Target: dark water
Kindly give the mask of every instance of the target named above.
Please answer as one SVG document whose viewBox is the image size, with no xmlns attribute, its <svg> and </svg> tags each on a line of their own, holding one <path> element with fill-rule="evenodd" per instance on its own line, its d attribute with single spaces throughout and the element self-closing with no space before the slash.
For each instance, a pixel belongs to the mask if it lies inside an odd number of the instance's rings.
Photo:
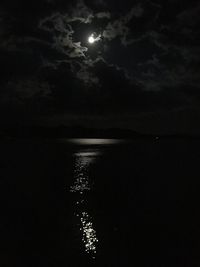
<svg viewBox="0 0 200 267">
<path fill-rule="evenodd" d="M 1 202 L 0 233 L 1 244 L 0 251 L 0 266 L 67 266 L 71 267 L 88 266 L 200 266 L 200 143 L 196 140 L 137 140 L 133 142 L 112 140 L 77 139 L 73 140 L 40 141 L 36 140 L 13 140 L 1 142 L 0 181 L 0 198 Z"/>
</svg>

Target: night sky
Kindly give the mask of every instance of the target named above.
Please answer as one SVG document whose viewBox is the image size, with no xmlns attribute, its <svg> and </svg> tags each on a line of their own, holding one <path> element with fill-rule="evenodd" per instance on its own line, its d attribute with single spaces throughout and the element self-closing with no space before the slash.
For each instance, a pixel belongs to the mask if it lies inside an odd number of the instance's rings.
<svg viewBox="0 0 200 267">
<path fill-rule="evenodd" d="M 0 87 L 0 117 L 2 126 L 19 124 L 53 126 L 62 124 L 72 126 L 77 125 L 89 127 L 110 127 L 125 128 L 148 133 L 183 133 L 200 134 L 200 128 L 200 15 L 200 2 L 195 0 L 154 0 L 150 1 L 80 0 L 75 1 L 49 0 L 28 1 L 24 0 L 6 0 L 0 2 L 0 54 L 1 64 Z M 89 43 L 88 38 L 92 36 L 96 42 Z"/>
</svg>

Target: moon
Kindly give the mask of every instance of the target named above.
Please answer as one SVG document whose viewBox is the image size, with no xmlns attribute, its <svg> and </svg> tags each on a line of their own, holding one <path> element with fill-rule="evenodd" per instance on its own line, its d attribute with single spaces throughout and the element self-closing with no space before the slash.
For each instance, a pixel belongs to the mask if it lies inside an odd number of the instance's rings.
<svg viewBox="0 0 200 267">
<path fill-rule="evenodd" d="M 89 36 L 88 41 L 91 45 L 92 44 L 95 42 L 95 39 L 92 34 L 91 36 Z"/>
<path fill-rule="evenodd" d="M 101 40 L 101 34 L 97 35 L 95 33 L 91 34 L 88 38 L 88 40 L 89 44 L 95 44 L 93 43 L 97 42 Z"/>
</svg>

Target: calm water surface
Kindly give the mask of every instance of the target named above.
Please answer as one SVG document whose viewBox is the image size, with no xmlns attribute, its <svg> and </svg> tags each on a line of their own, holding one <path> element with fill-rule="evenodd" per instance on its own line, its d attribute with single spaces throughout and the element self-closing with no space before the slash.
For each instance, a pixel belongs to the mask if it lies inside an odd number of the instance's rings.
<svg viewBox="0 0 200 267">
<path fill-rule="evenodd" d="M 1 143 L 0 161 L 1 187 L 0 197 L 2 205 L 1 220 L 1 266 L 69 266 L 73 267 L 84 266 L 200 266 L 200 170 L 200 143 L 196 140 L 139 140 L 132 141 L 105 139 L 63 139 L 61 140 L 9 140 Z"/>
</svg>

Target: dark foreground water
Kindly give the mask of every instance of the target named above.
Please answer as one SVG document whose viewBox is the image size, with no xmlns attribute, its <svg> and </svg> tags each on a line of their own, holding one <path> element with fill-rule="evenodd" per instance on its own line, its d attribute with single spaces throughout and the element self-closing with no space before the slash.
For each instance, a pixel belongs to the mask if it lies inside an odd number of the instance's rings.
<svg viewBox="0 0 200 267">
<path fill-rule="evenodd" d="M 1 203 L 0 224 L 0 266 L 31 266 L 36 267 L 53 266 L 60 267 L 99 266 L 103 267 L 112 266 L 200 266 L 200 141 L 194 140 L 136 140 L 132 142 L 100 139 L 74 139 L 72 140 L 41 141 L 35 140 L 13 140 L 2 141 L 0 145 L 0 199 Z"/>
</svg>

